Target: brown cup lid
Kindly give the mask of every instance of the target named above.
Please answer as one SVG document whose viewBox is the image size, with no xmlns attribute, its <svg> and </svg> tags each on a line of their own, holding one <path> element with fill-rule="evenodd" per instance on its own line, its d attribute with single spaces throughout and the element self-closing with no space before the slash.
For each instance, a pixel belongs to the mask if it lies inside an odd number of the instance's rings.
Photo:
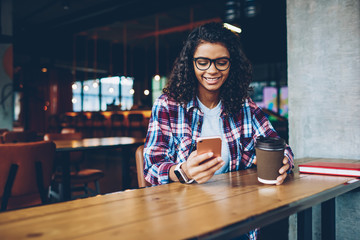
<svg viewBox="0 0 360 240">
<path fill-rule="evenodd" d="M 282 150 L 284 149 L 286 145 L 285 140 L 279 137 L 267 137 L 261 136 L 257 138 L 256 137 L 256 141 L 255 148 L 256 148 L 264 150 L 276 151 L 277 150 Z"/>
</svg>

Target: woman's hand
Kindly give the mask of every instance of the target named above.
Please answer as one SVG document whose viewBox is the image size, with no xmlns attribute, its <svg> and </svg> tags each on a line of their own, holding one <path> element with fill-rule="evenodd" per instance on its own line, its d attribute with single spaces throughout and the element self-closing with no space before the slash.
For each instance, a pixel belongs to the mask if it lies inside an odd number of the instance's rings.
<svg viewBox="0 0 360 240">
<path fill-rule="evenodd" d="M 225 164 L 221 157 L 214 158 L 212 152 L 205 153 L 200 155 L 197 155 L 197 151 L 193 151 L 190 155 L 186 162 L 181 166 L 185 173 L 189 179 L 193 179 L 197 182 L 200 183 L 204 183 L 208 181 L 214 175 L 216 171 L 222 167 Z"/>
<path fill-rule="evenodd" d="M 285 180 L 287 176 L 287 172 L 290 167 L 288 158 L 286 157 L 284 157 L 283 161 L 283 165 L 279 170 L 279 174 L 282 174 L 276 178 L 277 182 L 276 185 L 278 185 L 282 184 L 284 180 Z"/>
<path fill-rule="evenodd" d="M 278 185 L 282 184 L 285 179 L 286 179 L 287 175 L 287 171 L 288 171 L 290 167 L 288 158 L 285 156 L 284 155 L 283 161 L 283 165 L 279 170 L 280 177 L 279 175 L 276 180 L 277 181 L 276 185 Z M 257 164 L 256 157 L 255 157 L 253 162 L 255 165 Z"/>
</svg>

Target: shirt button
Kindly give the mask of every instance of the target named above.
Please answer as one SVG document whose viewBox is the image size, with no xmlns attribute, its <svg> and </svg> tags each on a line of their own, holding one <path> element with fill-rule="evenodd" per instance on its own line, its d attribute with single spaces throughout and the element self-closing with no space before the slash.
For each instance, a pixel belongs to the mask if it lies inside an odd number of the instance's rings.
<svg viewBox="0 0 360 240">
<path fill-rule="evenodd" d="M 201 124 L 199 120 L 197 123 L 197 125 L 200 125 Z"/>
</svg>

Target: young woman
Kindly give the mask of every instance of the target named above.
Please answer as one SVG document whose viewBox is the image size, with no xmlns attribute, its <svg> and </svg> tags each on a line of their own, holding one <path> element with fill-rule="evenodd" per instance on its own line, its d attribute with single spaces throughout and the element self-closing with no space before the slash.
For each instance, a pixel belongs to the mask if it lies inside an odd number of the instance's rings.
<svg viewBox="0 0 360 240">
<path fill-rule="evenodd" d="M 219 23 L 208 23 L 193 30 L 188 37 L 180 54 L 174 65 L 169 82 L 163 93 L 154 104 L 144 148 L 144 155 L 145 165 L 144 172 L 146 180 L 154 185 L 165 184 L 174 181 L 203 183 L 209 180 L 213 175 L 250 168 L 256 163 L 255 152 L 255 142 L 257 137 L 262 136 L 278 137 L 271 124 L 259 107 L 255 104 L 249 96 L 249 86 L 252 76 L 251 65 L 242 51 L 239 36 L 225 28 Z M 219 135 L 222 139 L 221 157 L 213 157 L 213 153 L 196 154 L 196 142 L 199 137 Z M 288 145 L 284 153 L 283 166 L 279 171 L 280 175 L 277 179 L 277 184 L 281 184 L 293 166 L 293 153 Z M 256 230 L 249 233 L 249 239 L 256 238 Z"/>
</svg>

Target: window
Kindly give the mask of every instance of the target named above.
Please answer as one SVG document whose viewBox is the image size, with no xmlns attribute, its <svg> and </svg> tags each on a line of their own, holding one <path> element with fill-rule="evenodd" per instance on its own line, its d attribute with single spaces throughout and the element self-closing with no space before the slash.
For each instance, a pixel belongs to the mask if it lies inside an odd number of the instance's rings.
<svg viewBox="0 0 360 240">
<path fill-rule="evenodd" d="M 98 111 L 100 110 L 99 91 L 99 80 L 97 79 L 93 80 L 87 80 L 83 82 L 83 88 L 82 86 L 83 92 L 83 111 Z"/>
<path fill-rule="evenodd" d="M 80 82 L 75 82 L 74 84 L 73 82 L 72 88 L 73 96 L 72 100 L 73 106 L 73 111 L 80 112 L 82 109 L 81 93 L 82 91 L 82 83 Z"/>
<path fill-rule="evenodd" d="M 166 84 L 167 80 L 167 78 L 165 77 L 159 77 L 158 75 L 152 78 L 152 102 L 154 103 L 157 98 L 162 94 L 162 91 Z"/>
<path fill-rule="evenodd" d="M 107 105 L 119 105 L 119 88 L 120 78 L 116 76 L 117 77 L 102 78 L 101 81 L 101 110 L 105 111 L 106 109 L 107 111 Z"/>
<path fill-rule="evenodd" d="M 123 77 L 114 76 L 116 77 L 111 77 L 81 81 L 76 81 L 72 86 L 72 90 L 73 96 L 72 100 L 73 106 L 73 111 L 77 112 L 84 111 L 105 111 L 108 109 L 108 105 L 117 106 L 120 108 L 120 102 L 121 104 L 121 110 L 127 110 L 131 108 L 133 104 L 133 96 L 134 92 L 133 88 L 133 84 L 134 78 L 121 76 Z"/>
<path fill-rule="evenodd" d="M 122 98 L 121 103 L 121 109 L 124 110 L 130 110 L 133 105 L 133 94 L 134 96 L 133 81 L 135 79 L 131 78 L 121 77 L 121 94 Z"/>
</svg>

